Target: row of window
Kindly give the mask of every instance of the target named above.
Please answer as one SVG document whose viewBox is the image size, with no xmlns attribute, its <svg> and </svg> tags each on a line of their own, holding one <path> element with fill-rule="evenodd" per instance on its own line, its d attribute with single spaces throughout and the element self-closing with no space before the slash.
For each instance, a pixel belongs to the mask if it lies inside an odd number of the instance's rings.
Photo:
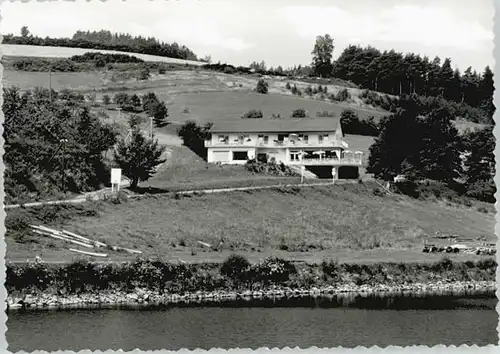
<svg viewBox="0 0 500 354">
<path fill-rule="evenodd" d="M 276 142 L 281 143 L 297 140 L 303 142 L 307 144 L 309 140 L 309 136 L 304 134 L 299 134 L 295 140 L 295 136 L 291 137 L 290 135 L 286 134 L 278 134 Z M 246 142 L 251 142 L 252 140 L 249 135 L 241 135 L 236 138 L 233 142 L 242 144 Z M 229 135 L 218 135 L 218 143 L 229 144 Z M 269 143 L 269 135 L 258 135 L 258 143 L 262 143 L 267 144 Z M 324 141 L 328 141 L 329 135 L 327 134 L 320 134 L 318 137 L 318 141 L 320 144 Z"/>
</svg>

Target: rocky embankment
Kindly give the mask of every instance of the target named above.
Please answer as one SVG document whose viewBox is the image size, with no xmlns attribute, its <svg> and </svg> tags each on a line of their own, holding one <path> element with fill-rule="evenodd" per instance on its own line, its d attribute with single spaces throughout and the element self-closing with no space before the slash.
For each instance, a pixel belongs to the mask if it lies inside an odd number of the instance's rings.
<svg viewBox="0 0 500 354">
<path fill-rule="evenodd" d="M 439 281 L 431 284 L 377 285 L 376 286 L 364 285 L 359 286 L 353 285 L 315 287 L 308 289 L 293 289 L 286 287 L 275 287 L 270 289 L 257 291 L 218 291 L 208 292 L 200 291 L 192 293 L 178 294 L 166 293 L 160 294 L 160 291 L 143 288 L 137 288 L 129 292 L 109 290 L 89 293 L 62 295 L 43 293 L 18 296 L 7 295 L 7 310 L 26 309 L 32 309 L 36 310 L 45 309 L 80 308 L 118 306 L 137 306 L 186 304 L 224 302 L 241 300 L 280 299 L 303 297 L 341 297 L 364 296 L 393 296 L 410 294 L 415 296 L 428 295 L 435 295 L 445 293 L 459 294 L 468 293 L 482 293 L 496 290 L 496 281 L 482 281 L 444 282 Z"/>
<path fill-rule="evenodd" d="M 246 300 L 289 299 L 300 297 L 349 297 L 361 296 L 436 295 L 443 293 L 481 293 L 494 291 L 496 286 L 495 279 L 497 264 L 493 258 L 478 261 L 454 262 L 446 258 L 434 263 L 400 263 L 350 264 L 327 260 L 318 264 L 298 263 L 270 256 L 261 262 L 252 264 L 245 258 L 239 255 L 231 255 L 222 263 L 179 264 L 154 260 L 138 259 L 134 262 L 112 263 L 96 263 L 81 261 L 65 264 L 7 264 L 6 288 L 9 295 L 7 301 L 9 309 L 29 309 L 139 305 L 171 305 L 187 303 L 225 302 Z"/>
</svg>

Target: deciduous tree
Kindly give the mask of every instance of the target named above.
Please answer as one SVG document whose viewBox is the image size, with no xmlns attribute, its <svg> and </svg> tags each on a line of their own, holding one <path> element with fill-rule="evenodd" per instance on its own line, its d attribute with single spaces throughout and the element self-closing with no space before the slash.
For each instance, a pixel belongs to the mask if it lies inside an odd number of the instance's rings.
<svg viewBox="0 0 500 354">
<path fill-rule="evenodd" d="M 326 35 L 316 37 L 316 41 L 313 49 L 311 53 L 313 55 L 312 64 L 313 69 L 315 74 L 323 77 L 327 77 L 331 76 L 333 66 L 332 61 L 334 47 L 333 40 L 329 34 L 324 34 Z"/>
<path fill-rule="evenodd" d="M 136 188 L 139 182 L 148 180 L 154 173 L 157 166 L 166 161 L 162 156 L 165 150 L 165 146 L 160 146 L 157 139 L 150 139 L 146 138 L 138 127 L 131 127 L 131 135 L 129 140 L 121 139 L 118 143 L 115 153 L 115 161 L 122 170 L 122 173 L 131 180 L 131 188 Z"/>
</svg>

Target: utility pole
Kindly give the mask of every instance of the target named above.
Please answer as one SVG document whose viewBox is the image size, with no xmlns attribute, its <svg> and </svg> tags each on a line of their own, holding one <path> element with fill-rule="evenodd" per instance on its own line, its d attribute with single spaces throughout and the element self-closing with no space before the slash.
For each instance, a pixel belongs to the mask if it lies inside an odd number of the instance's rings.
<svg viewBox="0 0 500 354">
<path fill-rule="evenodd" d="M 65 139 L 61 139 L 60 142 L 61 142 L 62 152 L 62 169 L 61 173 L 62 177 L 62 190 L 64 194 L 65 192 L 65 143 L 69 140 Z"/>
<path fill-rule="evenodd" d="M 52 105 L 52 93 L 51 76 L 51 64 L 49 64 L 49 100 Z"/>
</svg>

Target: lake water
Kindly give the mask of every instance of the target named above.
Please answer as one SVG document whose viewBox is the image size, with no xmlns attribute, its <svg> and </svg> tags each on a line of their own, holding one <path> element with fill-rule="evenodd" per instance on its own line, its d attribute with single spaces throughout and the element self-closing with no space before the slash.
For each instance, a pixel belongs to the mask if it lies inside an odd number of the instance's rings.
<svg viewBox="0 0 500 354">
<path fill-rule="evenodd" d="M 57 350 L 93 350 L 122 349 L 126 351 L 135 349 L 148 350 L 166 349 L 170 350 L 219 347 L 224 348 L 245 347 L 256 348 L 264 346 L 271 347 L 336 347 L 405 345 L 447 345 L 476 344 L 480 346 L 498 343 L 497 327 L 498 317 L 495 307 L 498 301 L 493 293 L 472 296 L 437 296 L 359 297 L 322 299 L 306 298 L 282 300 L 236 301 L 220 304 L 188 304 L 172 307 L 30 311 L 10 311 L 7 323 L 8 329 L 6 334 L 10 351 Z"/>
</svg>

